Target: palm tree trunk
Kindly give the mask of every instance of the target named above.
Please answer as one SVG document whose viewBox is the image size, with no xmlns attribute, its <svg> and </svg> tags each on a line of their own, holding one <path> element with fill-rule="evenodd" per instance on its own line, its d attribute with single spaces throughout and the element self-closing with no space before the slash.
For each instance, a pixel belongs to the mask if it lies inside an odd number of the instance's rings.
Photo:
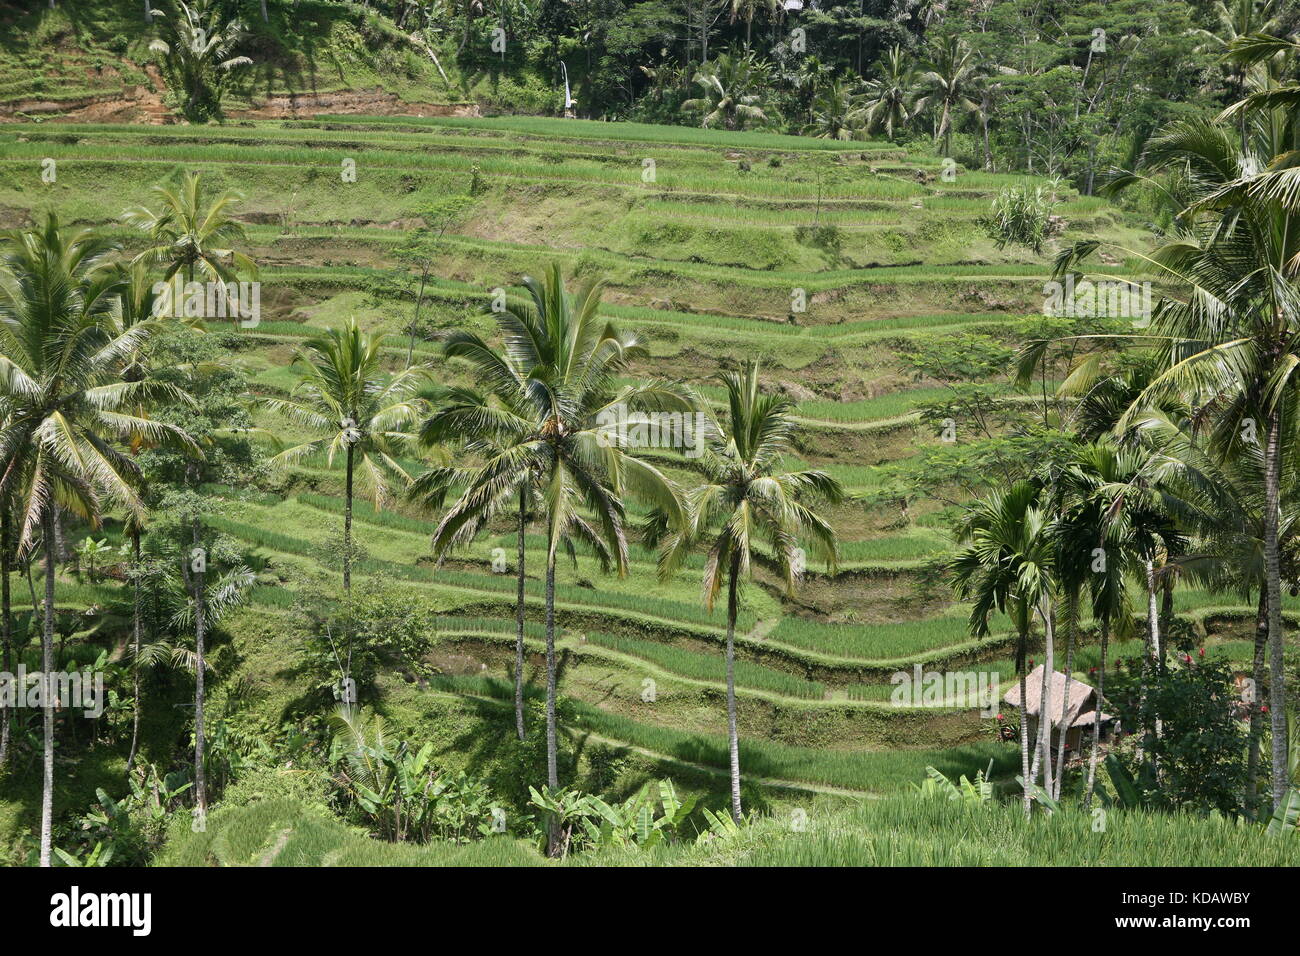
<svg viewBox="0 0 1300 956">
<path fill-rule="evenodd" d="M 1249 716 L 1250 722 L 1247 761 L 1247 787 L 1245 803 L 1247 810 L 1256 810 L 1259 802 L 1259 784 L 1261 753 L 1260 745 L 1263 731 L 1263 714 L 1260 704 L 1260 690 L 1264 685 L 1264 674 L 1268 643 L 1269 625 L 1267 597 L 1265 589 L 1261 587 L 1258 606 L 1252 667 L 1252 679 L 1255 691 L 1249 703 Z"/>
<path fill-rule="evenodd" d="M 193 566 L 193 588 L 196 652 L 194 788 L 199 822 L 206 821 L 207 797 L 204 763 L 205 747 L 204 709 L 205 691 L 205 579 L 206 554 L 197 565 Z M 201 549 L 199 524 L 196 519 L 192 525 L 193 543 L 196 550 Z"/>
<path fill-rule="evenodd" d="M 139 665 L 141 649 L 141 599 L 139 578 L 141 557 L 140 533 L 138 527 L 133 527 L 131 532 L 133 551 L 133 659 L 132 668 L 134 703 L 132 739 L 127 764 L 127 771 L 131 770 L 138 750 L 141 713 L 141 695 Z"/>
<path fill-rule="evenodd" d="M 1025 657 L 1024 648 L 1027 641 L 1027 634 L 1021 634 L 1018 655 L 1019 690 L 1020 698 L 1020 739 L 1023 791 L 1023 803 L 1026 820 L 1031 816 L 1032 810 L 1030 787 L 1032 782 L 1030 764 L 1028 734 L 1027 677 L 1024 661 Z"/>
<path fill-rule="evenodd" d="M 1282 616 L 1278 530 L 1280 507 L 1280 491 L 1281 409 L 1276 406 L 1269 412 L 1265 467 L 1264 553 L 1270 659 L 1270 720 L 1272 736 L 1272 801 L 1274 808 L 1282 803 L 1289 788 L 1288 774 L 1284 660 L 1284 636 Z"/>
<path fill-rule="evenodd" d="M 553 550 L 548 555 L 546 578 L 546 667 L 547 671 L 546 704 L 547 784 L 552 788 L 558 788 L 557 746 L 556 725 L 556 666 L 555 643 L 555 558 Z"/>
<path fill-rule="evenodd" d="M 546 726 L 547 776 L 549 788 L 553 791 L 558 789 L 556 714 L 556 663 L 554 633 L 555 567 L 554 541 L 548 549 L 546 579 Z M 553 814 L 548 816 L 548 855 L 554 857 L 562 850 L 559 831 L 559 822 Z"/>
<path fill-rule="evenodd" d="M 353 608 L 350 600 L 351 592 L 352 533 L 354 473 L 354 444 L 348 443 L 346 461 L 344 526 L 344 549 L 342 569 L 344 595 L 347 608 L 345 619 L 346 634 L 345 639 L 345 655 L 343 681 L 344 705 L 350 708 L 356 697 L 352 690 L 350 673 L 353 648 L 352 644 L 354 629 L 352 618 Z"/>
<path fill-rule="evenodd" d="M 44 749 L 40 846 L 40 867 L 50 867 L 52 846 L 52 813 L 54 778 L 54 755 L 53 656 L 55 572 L 56 564 L 53 505 L 44 508 L 43 531 L 45 555 L 45 595 L 43 612 L 42 653 L 42 696 Z"/>
<path fill-rule="evenodd" d="M 1101 727 L 1101 717 L 1104 700 L 1104 683 L 1106 668 L 1109 631 L 1109 620 L 1104 616 L 1100 623 L 1101 636 L 1100 655 L 1100 663 L 1096 693 L 1096 719 L 1094 723 L 1093 742 L 1083 806 L 1086 812 L 1090 808 L 1095 782 Z"/>
<path fill-rule="evenodd" d="M 519 501 L 517 555 L 517 584 L 515 681 L 515 713 L 518 738 L 523 741 L 526 735 L 524 716 L 525 618 L 525 536 L 527 517 L 527 485 L 521 485 Z"/>
<path fill-rule="evenodd" d="M 1147 650 L 1154 669 L 1152 673 L 1157 672 L 1163 659 L 1157 603 L 1154 564 L 1153 558 L 1148 558 L 1145 563 L 1148 598 L 1148 637 Z M 1146 730 L 1144 737 L 1144 749 L 1151 766 L 1153 774 L 1158 771 L 1154 754 L 1154 742 L 1159 736 L 1159 729 L 1146 715 L 1146 680 L 1144 676 L 1140 690 L 1140 710 L 1144 715 Z"/>
<path fill-rule="evenodd" d="M 743 822 L 737 724 L 737 714 L 734 675 L 734 635 L 738 609 L 738 578 L 740 567 L 739 554 L 732 557 L 728 586 L 728 614 L 726 655 L 725 659 L 731 796 L 733 820 L 738 824 Z"/>
<path fill-rule="evenodd" d="M 417 331 L 418 321 L 421 309 L 423 294 L 429 269 L 427 261 L 422 272 L 420 285 L 414 315 L 411 326 L 411 331 L 406 359 L 406 369 L 410 368 L 413 361 L 413 349 Z"/>
<path fill-rule="evenodd" d="M 1056 764 L 1056 786 L 1053 795 L 1056 800 L 1060 799 L 1065 763 L 1065 746 L 1069 728 L 1067 721 L 1069 713 L 1069 698 L 1072 676 L 1074 646 L 1078 595 L 1072 592 L 1068 597 L 1066 626 L 1067 652 L 1063 698 L 1061 708 L 1061 724 L 1058 740 Z"/>
<path fill-rule="evenodd" d="M 1052 726 L 1049 709 L 1049 695 L 1051 684 L 1051 677 L 1054 672 L 1054 625 L 1052 608 L 1045 600 L 1039 608 L 1045 630 L 1045 655 L 1040 703 L 1039 730 L 1039 750 L 1042 767 L 1043 790 L 1049 795 L 1053 793 L 1053 774 L 1051 748 L 1051 736 Z"/>
<path fill-rule="evenodd" d="M 0 618 L 0 635 L 3 657 L 2 666 L 6 679 L 13 680 L 12 646 L 12 621 L 9 560 L 10 552 L 11 514 L 7 508 L 0 508 Z M 9 750 L 11 734 L 11 707 L 0 707 L 0 770 L 6 765 Z"/>
</svg>

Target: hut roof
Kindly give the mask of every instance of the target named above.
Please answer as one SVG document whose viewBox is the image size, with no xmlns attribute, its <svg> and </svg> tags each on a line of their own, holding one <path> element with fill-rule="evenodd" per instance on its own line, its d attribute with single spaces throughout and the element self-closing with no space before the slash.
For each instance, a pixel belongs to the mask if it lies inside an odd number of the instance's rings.
<svg viewBox="0 0 1300 956">
<path fill-rule="evenodd" d="M 1069 698 L 1065 722 L 1067 726 L 1090 725 L 1096 720 L 1096 691 L 1091 685 L 1071 678 L 1069 689 Z M 1065 699 L 1066 674 L 1054 671 L 1049 676 L 1047 695 L 1047 709 L 1049 720 L 1053 726 L 1060 726 L 1062 722 L 1062 703 Z M 1027 713 L 1033 716 L 1039 716 L 1041 711 L 1043 684 L 1043 665 L 1039 665 L 1026 676 Z M 1019 682 L 1017 678 L 1003 698 L 1006 703 L 1017 708 L 1021 707 Z M 1113 719 L 1111 715 L 1102 713 L 1102 721 Z"/>
</svg>

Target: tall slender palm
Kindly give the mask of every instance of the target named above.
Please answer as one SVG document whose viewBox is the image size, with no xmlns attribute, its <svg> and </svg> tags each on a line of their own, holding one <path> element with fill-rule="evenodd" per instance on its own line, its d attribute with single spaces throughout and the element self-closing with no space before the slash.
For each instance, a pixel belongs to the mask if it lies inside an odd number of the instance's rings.
<svg viewBox="0 0 1300 956">
<path fill-rule="evenodd" d="M 344 456 L 345 488 L 342 569 L 345 597 L 350 598 L 353 555 L 352 526 L 355 477 L 359 474 L 362 488 L 377 509 L 391 498 L 394 484 L 409 485 L 411 478 L 397 456 L 414 441 L 413 426 L 418 420 L 423 406 L 415 395 L 426 371 L 417 365 L 388 375 L 382 368 L 382 338 L 365 334 L 351 317 L 338 329 L 332 329 L 304 344 L 293 361 L 299 378 L 288 399 L 266 399 L 266 405 L 322 436 L 280 451 L 271 461 L 283 466 L 324 450 L 329 467 L 340 453 Z M 349 626 L 348 661 L 351 657 L 351 630 Z"/>
<path fill-rule="evenodd" d="M 126 767 L 130 772 L 138 751 L 143 703 L 141 690 L 140 667 L 142 652 L 141 538 L 145 524 L 141 515 L 130 515 L 126 523 L 131 542 L 131 559 L 129 576 L 132 583 L 132 667 L 133 701 L 132 736 Z M 159 296 L 153 282 L 153 271 L 149 262 L 138 260 L 130 263 L 115 263 L 113 267 L 120 281 L 119 301 L 114 315 L 116 327 L 122 332 L 153 319 Z M 124 382 L 141 382 L 149 375 L 149 365 L 144 349 L 139 349 L 125 360 L 120 374 Z M 147 435 L 133 434 L 127 440 L 127 447 L 133 455 L 150 444 Z M 147 418 L 149 410 L 146 403 L 133 410 L 141 417 Z"/>
<path fill-rule="evenodd" d="M 178 178 L 173 178 L 151 187 L 159 206 L 152 210 L 144 206 L 129 207 L 120 218 L 124 223 L 144 233 L 150 244 L 135 257 L 137 262 L 163 264 L 163 279 L 169 280 L 181 272 L 188 284 L 200 273 L 207 281 L 230 282 L 240 273 L 256 277 L 257 265 L 232 244 L 247 241 L 243 226 L 229 215 L 229 207 L 242 200 L 242 194 L 227 189 L 210 199 L 200 172 L 185 172 Z"/>
<path fill-rule="evenodd" d="M 1132 522 L 1133 508 L 1126 508 L 1122 492 L 1126 477 L 1137 469 L 1134 452 L 1117 447 L 1111 440 L 1101 440 L 1079 448 L 1076 461 L 1063 476 L 1067 507 L 1060 550 L 1066 586 L 1088 591 L 1092 615 L 1100 633 L 1100 657 L 1096 688 L 1096 715 L 1084 798 L 1085 806 L 1089 806 L 1095 785 L 1096 765 L 1100 747 L 1101 715 L 1105 705 L 1105 680 L 1109 640 L 1112 634 L 1125 639 L 1132 630 L 1133 622 L 1127 582 L 1142 573 L 1141 521 Z"/>
<path fill-rule="evenodd" d="M 785 397 L 760 393 L 758 364 L 748 362 L 742 371 L 721 376 L 729 399 L 726 423 L 713 423 L 700 463 L 705 482 L 687 493 L 687 523 L 664 536 L 659 571 L 666 577 L 678 572 L 697 543 L 704 543 L 707 553 L 703 585 L 705 603 L 711 611 L 724 583 L 728 594 L 725 660 L 732 816 L 738 823 L 743 820 L 734 674 L 734 642 L 742 579 L 750 577 L 756 545 L 764 544 L 787 593 L 792 593 L 804 567 L 799 542 L 807 539 L 814 555 L 833 569 L 836 561 L 836 537 L 828 522 L 811 507 L 817 500 L 840 503 L 844 493 L 836 480 L 821 470 L 783 471 L 785 458 L 792 450 L 797 428 L 792 413 L 793 403 Z"/>
<path fill-rule="evenodd" d="M 915 102 L 917 113 L 932 107 L 938 111 L 934 134 L 935 141 L 943 140 L 945 156 L 951 153 L 951 134 L 954 124 L 954 114 L 977 113 L 979 106 L 972 98 L 981 69 L 973 51 L 965 41 L 957 37 L 950 37 L 932 49 L 919 81 L 928 91 Z"/>
<path fill-rule="evenodd" d="M 1196 546 L 1178 559 L 1179 566 L 1199 583 L 1219 592 L 1232 592 L 1249 601 L 1252 594 L 1259 595 L 1251 678 L 1256 688 L 1264 687 L 1268 647 L 1268 614 L 1266 594 L 1264 551 L 1263 449 L 1256 443 L 1234 441 L 1229 447 L 1217 447 L 1162 416 L 1150 414 L 1139 423 L 1143 431 L 1155 437 L 1169 462 L 1166 482 L 1177 491 L 1178 521 L 1196 535 Z M 1300 504 L 1295 483 L 1300 480 L 1300 443 L 1286 443 L 1278 527 L 1278 546 L 1282 578 L 1293 586 L 1300 577 Z M 1260 741 L 1263 735 L 1263 712 L 1255 701 L 1250 708 L 1247 805 L 1253 809 L 1257 801 Z"/>
<path fill-rule="evenodd" d="M 865 117 L 869 131 L 884 129 L 887 138 L 892 141 L 897 131 L 904 127 L 912 117 L 911 104 L 918 91 L 917 73 L 912 61 L 896 44 L 882 63 L 880 76 L 870 80 L 864 86 Z"/>
<path fill-rule="evenodd" d="M 120 377 L 121 365 L 155 330 L 149 322 L 119 332 L 112 320 L 119 279 L 104 265 L 113 245 L 85 230 L 61 230 L 52 213 L 37 230 L 6 234 L 0 269 L 0 403 L 7 412 L 0 430 L 0 499 L 18 502 L 18 548 L 29 551 L 41 531 L 45 553 L 45 591 L 42 645 L 44 752 L 40 861 L 43 866 L 50 865 L 53 794 L 54 712 L 52 688 L 56 558 L 53 527 L 56 506 L 67 509 L 96 524 L 107 502 L 117 503 L 137 514 L 143 507 L 133 485 L 139 472 L 131 458 L 113 447 L 112 440 L 138 434 L 160 437 L 176 430 L 130 413 L 143 400 L 169 390 L 146 382 L 123 382 Z"/>
<path fill-rule="evenodd" d="M 572 297 L 565 289 L 559 266 L 551 265 L 544 283 L 527 276 L 523 281 L 531 302 L 494 314 L 505 344 L 499 353 L 474 333 L 458 332 L 448 342 L 448 352 L 470 361 L 476 376 L 501 403 L 508 425 L 488 431 L 503 446 L 473 471 L 465 489 L 434 531 L 433 546 L 438 555 L 471 540 L 497 513 L 515 506 L 523 478 L 535 483 L 540 515 L 546 524 L 546 697 L 547 777 L 550 788 L 558 787 L 556 724 L 555 593 L 555 556 L 567 537 L 587 544 L 622 575 L 628 565 L 623 492 L 642 496 L 680 522 L 681 508 L 675 486 L 659 469 L 628 452 L 626 436 L 611 428 L 606 415 L 615 409 L 690 408 L 680 390 L 654 382 L 615 388 L 615 379 L 642 350 L 635 337 L 621 335 L 598 315 L 602 284 L 590 283 Z"/>
<path fill-rule="evenodd" d="M 1192 199 L 1175 219 L 1176 235 L 1145 259 L 1179 290 L 1161 299 L 1144 334 L 1118 339 L 1153 350 L 1164 369 L 1144 388 L 1118 425 L 1121 432 L 1173 394 L 1197 408 L 1193 422 L 1219 447 L 1229 447 L 1243 435 L 1260 442 L 1262 450 L 1262 540 L 1269 657 L 1272 736 L 1273 802 L 1280 802 L 1287 792 L 1283 634 L 1279 532 L 1287 443 L 1292 440 L 1300 358 L 1300 186 L 1289 159 L 1300 132 L 1294 117 L 1270 100 L 1241 105 L 1249 118 L 1246 137 L 1217 121 L 1195 120 L 1176 123 L 1150 143 L 1143 158 L 1144 173 L 1177 175 Z M 1136 173 L 1117 178 L 1116 189 L 1142 180 Z M 1071 259 L 1090 250 L 1082 246 L 1064 256 Z"/>
<path fill-rule="evenodd" d="M 465 454 L 491 460 L 514 443 L 526 438 L 529 432 L 529 420 L 513 413 L 507 405 L 517 399 L 517 386 L 525 378 L 515 369 L 511 387 L 504 401 L 471 389 L 453 387 L 437 395 L 434 411 L 420 427 L 420 442 L 427 447 L 442 446 L 457 443 Z M 516 635 L 514 677 L 516 732 L 521 741 L 526 738 L 524 711 L 526 534 L 530 511 L 536 492 L 532 475 L 520 473 L 518 484 L 516 583 Z M 409 495 L 428 509 L 441 508 L 449 493 L 458 485 L 468 485 L 473 479 L 474 471 L 463 468 L 435 468 L 423 473 L 410 484 Z M 512 360 L 508 354 L 499 351 L 495 359 L 508 368 Z M 456 343 L 449 343 L 449 354 L 457 354 Z"/>
<path fill-rule="evenodd" d="M 11 503 L 7 497 L 0 499 L 0 616 L 0 667 L 6 675 L 13 674 L 13 660 L 12 607 L 10 581 L 12 546 L 12 530 Z M 11 736 L 11 707 L 0 708 L 0 770 L 4 769 L 8 758 Z"/>
<path fill-rule="evenodd" d="M 968 623 L 973 636 L 987 636 L 993 612 L 1009 615 L 1017 635 L 1016 665 L 1021 703 L 1020 734 L 1024 810 L 1027 817 L 1031 812 L 1031 775 L 1026 660 L 1034 613 L 1038 612 L 1050 636 L 1051 602 L 1055 589 L 1056 537 L 1048 507 L 1038 486 L 1021 480 L 1005 491 L 994 491 L 988 498 L 975 503 L 958 522 L 954 534 L 962 548 L 948 565 L 956 588 L 963 599 L 974 599 Z M 1041 761 L 1043 726 L 1051 724 L 1045 707 L 1040 707 L 1039 757 Z M 1050 658 L 1044 663 L 1044 681 L 1052 668 Z M 1042 761 L 1045 773 L 1050 774 L 1049 761 Z M 1048 700 L 1045 692 L 1039 700 Z"/>
<path fill-rule="evenodd" d="M 730 0 L 731 22 L 734 23 L 741 18 L 746 24 L 745 43 L 745 51 L 749 50 L 751 45 L 752 27 L 755 16 L 761 11 L 766 11 L 769 16 L 775 16 L 779 6 L 778 0 Z"/>
<path fill-rule="evenodd" d="M 1292 119 L 1269 110 L 1255 114 L 1246 152 L 1237 136 L 1222 125 L 1200 121 L 1178 124 L 1148 147 L 1148 164 L 1153 170 L 1192 168 L 1198 199 L 1186 212 L 1186 232 L 1157 251 L 1151 258 L 1188 291 L 1187 300 L 1163 299 L 1156 310 L 1151 329 L 1168 357 L 1168 369 L 1145 390 L 1143 400 L 1155 400 L 1170 392 L 1193 396 L 1199 406 L 1214 414 L 1219 443 L 1226 446 L 1262 420 L 1263 470 L 1263 549 L 1270 657 L 1270 706 L 1273 736 L 1273 802 L 1277 805 L 1287 793 L 1285 713 L 1284 637 L 1281 602 L 1279 529 L 1285 448 L 1295 424 L 1289 415 L 1300 381 L 1294 373 L 1300 362 L 1300 216 L 1295 179 L 1287 168 L 1270 169 L 1274 157 L 1293 146 L 1298 132 Z M 1140 402 L 1128 420 L 1137 418 Z"/>
</svg>

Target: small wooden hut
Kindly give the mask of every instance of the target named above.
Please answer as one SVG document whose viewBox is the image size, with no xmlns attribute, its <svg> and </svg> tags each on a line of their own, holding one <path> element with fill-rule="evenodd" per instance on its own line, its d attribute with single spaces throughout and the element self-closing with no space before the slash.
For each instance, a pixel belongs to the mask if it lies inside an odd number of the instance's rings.
<svg viewBox="0 0 1300 956">
<path fill-rule="evenodd" d="M 1068 702 L 1062 720 L 1062 704 L 1065 700 L 1066 675 L 1053 670 L 1048 679 L 1046 707 L 1051 727 L 1051 747 L 1055 755 L 1063 727 L 1066 734 L 1065 740 L 1068 754 L 1078 754 L 1090 743 L 1095 723 L 1101 721 L 1101 743 L 1108 743 L 1119 728 L 1117 718 L 1098 710 L 1096 688 L 1075 678 L 1070 681 Z M 1038 722 L 1043 709 L 1043 665 L 1039 665 L 1026 676 L 1027 707 L 1021 708 L 1019 679 L 1015 680 L 1003 699 L 1005 703 L 1028 715 L 1030 740 L 1035 740 L 1038 732 Z"/>
</svg>

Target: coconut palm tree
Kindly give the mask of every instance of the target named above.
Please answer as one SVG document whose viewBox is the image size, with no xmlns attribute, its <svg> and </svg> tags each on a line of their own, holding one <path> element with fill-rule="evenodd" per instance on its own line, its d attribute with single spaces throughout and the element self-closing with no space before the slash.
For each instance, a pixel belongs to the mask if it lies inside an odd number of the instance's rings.
<svg viewBox="0 0 1300 956">
<path fill-rule="evenodd" d="M 1232 592 L 1248 602 L 1258 594 L 1252 676 L 1255 688 L 1263 688 L 1268 651 L 1268 621 L 1264 553 L 1263 449 L 1257 444 L 1236 441 L 1230 447 L 1216 447 L 1163 416 L 1148 413 L 1138 425 L 1161 450 L 1169 464 L 1164 482 L 1177 493 L 1177 521 L 1195 535 L 1195 546 L 1178 558 L 1179 569 L 1215 592 Z M 1300 443 L 1287 442 L 1284 448 L 1284 482 L 1281 489 L 1278 542 L 1282 578 L 1293 591 L 1300 580 L 1300 502 L 1295 484 L 1300 480 Z M 1250 708 L 1247 806 L 1256 807 L 1264 711 L 1255 700 Z"/>
<path fill-rule="evenodd" d="M 529 420 L 517 404 L 514 412 L 508 406 L 519 401 L 526 376 L 513 368 L 504 400 L 467 388 L 449 388 L 434 397 L 435 410 L 420 427 L 420 442 L 428 448 L 457 443 L 465 454 L 490 460 L 518 441 L 524 440 L 530 431 Z M 524 711 L 526 532 L 536 490 L 532 476 L 520 473 L 518 484 L 516 583 L 516 637 L 514 673 L 516 731 L 521 742 L 526 738 Z M 441 508 L 454 487 L 470 485 L 474 478 L 474 470 L 462 468 L 434 468 L 415 478 L 408 492 L 409 496 L 430 510 Z M 495 361 L 510 369 L 513 358 L 506 352 L 496 352 Z M 448 344 L 448 355 L 458 354 L 461 348 L 455 341 Z"/>
<path fill-rule="evenodd" d="M 674 484 L 656 467 L 629 453 L 625 436 L 609 424 L 609 414 L 620 409 L 690 411 L 691 405 L 681 389 L 654 382 L 615 388 L 614 381 L 644 349 L 635 337 L 622 335 L 598 315 L 602 284 L 590 282 L 573 297 L 565 289 L 559 266 L 552 264 L 544 282 L 525 276 L 530 303 L 492 314 L 505 338 L 501 353 L 471 332 L 458 332 L 448 341 L 448 352 L 470 361 L 477 378 L 501 404 L 500 418 L 509 422 L 484 430 L 501 448 L 485 457 L 434 532 L 433 549 L 440 555 L 471 540 L 498 512 L 518 506 L 521 480 L 531 481 L 536 489 L 539 518 L 546 523 L 546 731 L 548 787 L 557 788 L 555 616 L 555 567 L 557 553 L 567 538 L 587 544 L 603 562 L 624 575 L 628 559 L 623 493 L 640 495 L 680 523 L 681 507 Z"/>
<path fill-rule="evenodd" d="M 884 129 L 887 139 L 893 140 L 897 130 L 905 126 L 912 116 L 910 105 L 917 94 L 919 87 L 915 66 L 899 46 L 895 45 L 890 50 L 882 65 L 880 76 L 866 82 L 863 97 L 866 123 L 869 131 Z"/>
<path fill-rule="evenodd" d="M 17 548 L 28 552 L 40 531 L 45 552 L 45 592 L 42 643 L 44 758 L 40 861 L 50 866 L 53 787 L 54 704 L 48 679 L 54 669 L 53 650 L 56 560 L 54 526 L 56 506 L 68 509 L 96 526 L 107 503 L 117 503 L 133 514 L 144 510 L 134 486 L 139 471 L 131 458 L 113 447 L 112 440 L 140 434 L 161 440 L 165 436 L 183 437 L 179 430 L 131 413 L 143 402 L 176 392 L 149 382 L 123 382 L 119 374 L 125 360 L 142 346 L 156 328 L 146 321 L 121 332 L 111 320 L 119 289 L 117 277 L 104 265 L 114 246 L 86 230 L 62 230 L 52 212 L 37 230 L 6 234 L 0 264 L 0 405 L 7 413 L 0 427 L 0 499 L 17 502 Z"/>
<path fill-rule="evenodd" d="M 817 138 L 847 141 L 861 137 L 867 122 L 866 110 L 860 105 L 860 97 L 854 93 L 852 82 L 837 77 L 824 87 L 815 98 L 813 109 L 813 121 L 805 127 L 804 132 Z"/>
<path fill-rule="evenodd" d="M 701 127 L 708 128 L 720 127 L 729 130 L 739 130 L 767 122 L 768 118 L 761 106 L 763 96 L 758 92 L 765 80 L 765 72 L 750 54 L 737 56 L 726 52 L 697 70 L 693 82 L 700 87 L 702 96 L 683 101 L 682 109 L 703 114 Z"/>
<path fill-rule="evenodd" d="M 989 622 L 994 611 L 1009 615 L 1017 635 L 1016 667 L 1021 701 L 1020 736 L 1024 812 L 1030 816 L 1033 779 L 1030 762 L 1026 661 L 1034 613 L 1040 614 L 1048 639 L 1047 659 L 1044 664 L 1044 688 L 1040 700 L 1047 701 L 1047 678 L 1052 669 L 1052 600 L 1055 592 L 1057 535 L 1040 488 L 1031 482 L 1019 481 L 1006 490 L 995 491 L 986 499 L 977 502 L 959 519 L 954 535 L 961 549 L 947 566 L 960 597 L 974 600 L 969 619 L 970 633 L 978 638 L 989 634 Z M 1050 760 L 1042 760 L 1044 728 L 1051 723 L 1045 708 L 1040 708 L 1039 760 L 1050 778 Z"/>
<path fill-rule="evenodd" d="M 197 0 L 192 4 L 177 0 L 177 13 L 167 20 L 161 11 L 153 11 L 148 20 L 164 19 L 163 32 L 167 38 L 158 37 L 149 44 L 150 50 L 160 55 L 164 69 L 170 74 L 173 87 L 184 91 L 186 98 L 182 111 L 192 120 L 205 120 L 220 116 L 222 97 L 234 71 L 252 65 L 250 57 L 233 53 L 248 36 L 246 25 L 239 18 L 225 19 L 219 4 L 206 0 Z"/>
<path fill-rule="evenodd" d="M 725 661 L 732 817 L 738 824 L 743 820 L 734 675 L 734 642 L 742 579 L 749 578 L 759 543 L 768 546 L 768 556 L 789 595 L 802 575 L 804 559 L 798 543 L 806 539 L 814 555 L 833 569 L 836 561 L 836 538 L 831 526 L 811 506 L 820 499 L 836 505 L 844 498 L 837 480 L 820 470 L 784 471 L 784 460 L 791 453 L 797 428 L 792 415 L 793 403 L 785 397 L 760 393 L 758 364 L 748 362 L 740 372 L 723 374 L 729 412 L 725 422 L 711 424 L 706 448 L 699 460 L 705 482 L 687 493 L 687 522 L 676 531 L 661 527 L 660 575 L 668 578 L 679 570 L 698 543 L 705 545 L 707 556 L 703 583 L 705 605 L 711 610 L 725 583 L 727 594 L 727 620 Z"/>
<path fill-rule="evenodd" d="M 330 468 L 340 454 L 344 457 L 345 483 L 342 570 L 345 598 L 351 598 L 352 524 L 355 478 L 359 475 L 362 488 L 378 510 L 391 499 L 395 484 L 404 490 L 412 478 L 397 457 L 414 441 L 413 428 L 423 408 L 416 393 L 426 371 L 418 365 L 389 375 L 382 370 L 382 337 L 365 334 L 351 317 L 339 328 L 307 341 L 295 357 L 293 365 L 299 379 L 287 399 L 265 399 L 265 405 L 322 436 L 280 451 L 271 462 L 284 466 L 323 451 Z M 348 661 L 351 652 L 349 627 Z"/>
<path fill-rule="evenodd" d="M 749 50 L 751 45 L 752 27 L 753 21 L 757 13 L 765 10 L 769 16 L 775 16 L 779 8 L 779 0 L 730 0 L 731 22 L 735 23 L 738 19 L 743 19 L 746 25 L 745 40 L 745 51 Z"/>
<path fill-rule="evenodd" d="M 1267 606 L 1273 760 L 1272 800 L 1278 804 L 1287 793 L 1283 622 L 1281 614 L 1281 554 L 1279 534 L 1286 447 L 1294 428 L 1292 413 L 1300 380 L 1293 374 L 1300 365 L 1300 292 L 1295 281 L 1300 269 L 1300 186 L 1287 161 L 1295 135 L 1294 118 L 1269 100 L 1245 107 L 1251 119 L 1244 149 L 1239 132 L 1213 120 L 1179 121 L 1149 143 L 1143 161 L 1144 175 L 1176 174 L 1192 198 L 1175 219 L 1176 235 L 1145 259 L 1180 291 L 1159 300 L 1147 330 L 1113 340 L 1154 351 L 1162 370 L 1143 390 L 1119 422 L 1119 431 L 1127 430 L 1151 408 L 1176 395 L 1195 407 L 1195 429 L 1211 434 L 1211 444 L 1226 449 L 1247 440 L 1259 444 L 1263 454 L 1262 518 L 1265 601 Z M 1114 189 L 1144 180 L 1132 172 L 1116 179 Z M 1061 261 L 1084 255 L 1097 243 L 1069 251 Z"/>
<path fill-rule="evenodd" d="M 956 113 L 965 114 L 978 112 L 979 106 L 971 97 L 978 79 L 982 72 L 973 51 L 965 41 L 957 37 L 950 37 L 932 49 L 924 65 L 925 69 L 920 78 L 920 83 L 928 91 L 915 101 L 915 109 L 918 113 L 932 107 L 938 112 L 934 134 L 935 142 L 943 141 L 944 155 L 951 154 L 951 134 Z"/>
<path fill-rule="evenodd" d="M 235 279 L 237 274 L 257 275 L 257 265 L 246 255 L 233 247 L 234 243 L 247 241 L 243 226 L 229 215 L 229 207 L 243 199 L 237 191 L 225 190 L 210 199 L 200 172 L 185 172 L 180 176 L 155 185 L 152 190 L 158 201 L 158 208 L 152 210 L 144 206 L 129 207 L 120 218 L 125 224 L 144 233 L 150 244 L 134 258 L 136 263 L 164 265 L 162 279 L 169 280 L 181 272 L 187 284 L 194 281 L 197 272 L 207 281 L 226 283 Z M 173 309 L 180 313 L 173 301 Z"/>
<path fill-rule="evenodd" d="M 10 577 L 12 546 L 12 534 L 11 503 L 6 499 L 0 499 L 0 616 L 0 666 L 6 675 L 13 673 L 13 661 L 12 604 L 11 600 Z M 0 770 L 7 764 L 11 735 L 11 707 L 0 708 Z"/>
</svg>

